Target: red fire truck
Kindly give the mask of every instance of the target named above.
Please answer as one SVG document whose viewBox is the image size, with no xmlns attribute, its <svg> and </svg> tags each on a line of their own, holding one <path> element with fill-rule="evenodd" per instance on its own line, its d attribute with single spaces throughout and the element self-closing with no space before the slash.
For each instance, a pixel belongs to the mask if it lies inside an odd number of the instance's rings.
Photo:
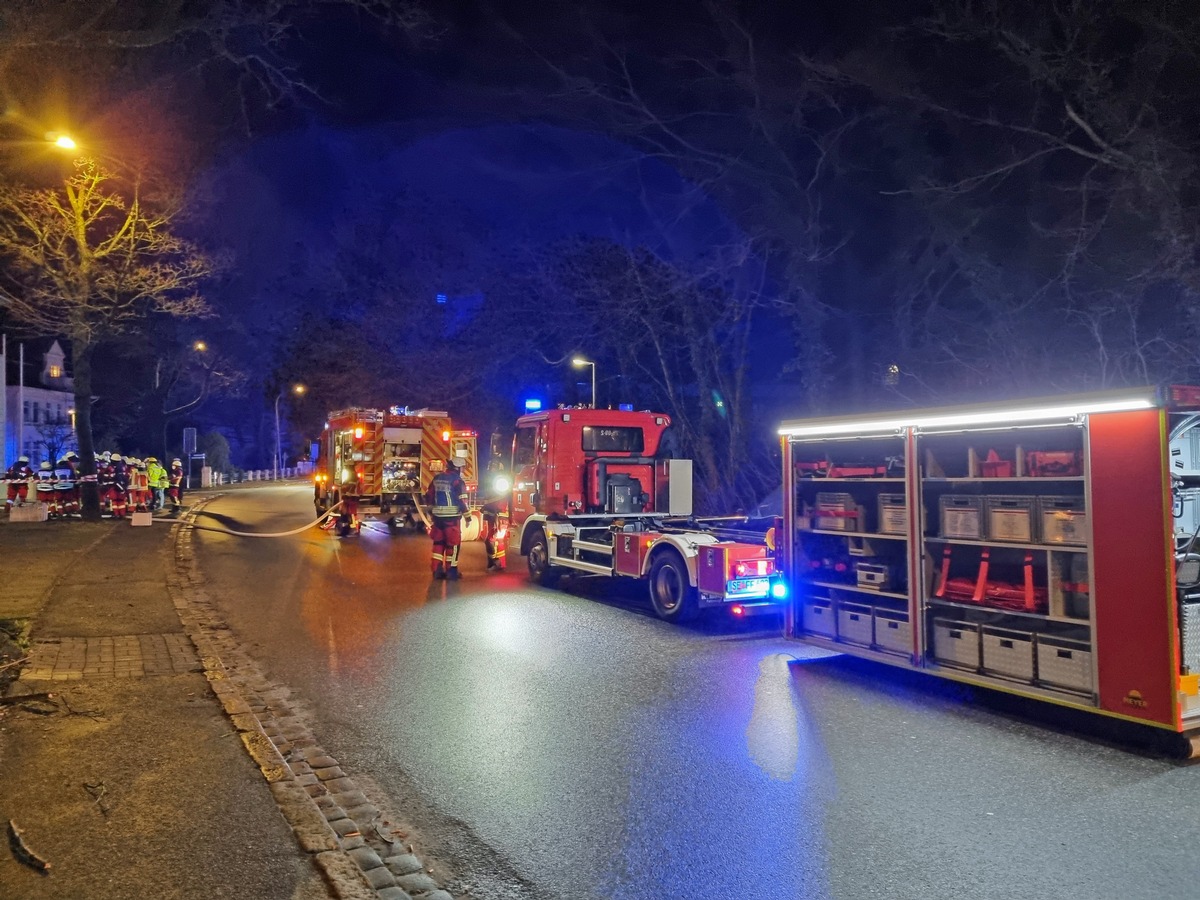
<svg viewBox="0 0 1200 900">
<path fill-rule="evenodd" d="M 666 621 L 687 621 L 706 608 L 724 607 L 741 616 L 781 608 L 783 584 L 763 535 L 741 532 L 692 518 L 692 461 L 665 457 L 660 450 L 670 418 L 660 413 L 570 408 L 528 414 L 518 419 L 512 454 L 511 524 L 520 553 L 527 557 L 530 579 L 548 587 L 566 573 L 644 579 L 656 614 Z"/>
<path fill-rule="evenodd" d="M 1157 727 L 1181 755 L 1200 753 L 1200 440 L 1200 387 L 1146 388 L 991 404 L 788 421 L 780 427 L 784 464 L 784 533 L 779 544 L 793 596 L 786 627 L 792 636 L 820 647 L 1051 703 Z"/>
<path fill-rule="evenodd" d="M 448 412 L 428 409 L 413 410 L 395 407 L 388 410 L 353 408 L 330 412 L 319 445 L 314 471 L 315 508 L 320 516 L 346 496 L 355 496 L 359 515 L 367 517 L 380 516 L 392 530 L 429 523 L 422 500 L 434 475 L 445 470 L 452 455 L 466 460 L 461 474 L 473 496 L 477 486 L 477 436 L 473 430 L 455 430 Z"/>
</svg>

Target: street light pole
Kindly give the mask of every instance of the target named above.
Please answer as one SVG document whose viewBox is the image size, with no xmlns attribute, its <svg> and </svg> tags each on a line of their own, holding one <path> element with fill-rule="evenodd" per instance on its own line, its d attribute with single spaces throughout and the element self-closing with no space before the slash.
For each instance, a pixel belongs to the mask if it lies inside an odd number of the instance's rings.
<svg viewBox="0 0 1200 900">
<path fill-rule="evenodd" d="M 278 481 L 281 459 L 281 433 L 279 415 L 279 402 L 283 395 L 288 391 L 281 391 L 276 398 L 274 406 L 276 441 L 275 455 L 274 460 L 274 480 Z M 291 392 L 298 396 L 303 395 L 306 390 L 305 386 L 301 384 L 292 385 Z"/>
<path fill-rule="evenodd" d="M 596 366 L 594 362 L 578 357 L 572 359 L 572 364 L 576 367 L 590 366 L 591 371 L 591 408 L 596 409 Z"/>
</svg>

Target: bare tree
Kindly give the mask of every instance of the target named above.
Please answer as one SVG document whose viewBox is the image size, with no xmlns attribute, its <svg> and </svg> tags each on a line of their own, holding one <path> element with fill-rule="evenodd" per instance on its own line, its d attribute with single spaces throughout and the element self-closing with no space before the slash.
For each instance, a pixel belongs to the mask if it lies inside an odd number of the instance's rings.
<svg viewBox="0 0 1200 900">
<path fill-rule="evenodd" d="M 78 160 L 74 173 L 61 188 L 0 187 L 0 255 L 6 263 L 0 276 L 0 304 L 31 330 L 47 334 L 63 334 L 70 340 L 82 479 L 82 510 L 85 518 L 100 518 L 91 418 L 93 354 L 98 342 L 123 332 L 143 328 L 151 311 L 177 316 L 201 316 L 208 308 L 195 290 L 211 270 L 209 259 L 193 245 L 170 231 L 178 207 L 147 204 L 137 184 L 126 194 L 117 189 L 112 176 L 91 159 Z"/>
</svg>

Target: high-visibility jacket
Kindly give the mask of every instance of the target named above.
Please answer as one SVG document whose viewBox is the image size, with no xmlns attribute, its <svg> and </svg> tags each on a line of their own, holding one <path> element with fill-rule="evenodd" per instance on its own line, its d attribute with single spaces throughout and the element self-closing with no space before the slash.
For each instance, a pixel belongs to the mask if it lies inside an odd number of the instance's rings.
<svg viewBox="0 0 1200 900">
<path fill-rule="evenodd" d="M 53 470 L 56 479 L 55 490 L 68 491 L 74 489 L 76 480 L 76 475 L 74 467 L 68 461 L 60 460 Z"/>
<path fill-rule="evenodd" d="M 439 473 L 433 478 L 427 493 L 427 501 L 431 508 L 430 512 L 435 518 L 450 519 L 458 518 L 467 511 L 468 492 L 465 483 L 455 470 Z"/>
<path fill-rule="evenodd" d="M 170 486 L 167 470 L 158 462 L 147 464 L 147 476 L 150 488 L 166 488 Z"/>
<path fill-rule="evenodd" d="M 47 468 L 42 468 L 36 474 L 36 492 L 46 494 L 52 493 L 54 489 L 55 477 L 54 470 Z"/>
<path fill-rule="evenodd" d="M 26 463 L 20 462 L 15 462 L 9 467 L 4 476 L 4 480 L 8 482 L 26 482 L 34 477 L 34 472 L 30 466 Z"/>
</svg>

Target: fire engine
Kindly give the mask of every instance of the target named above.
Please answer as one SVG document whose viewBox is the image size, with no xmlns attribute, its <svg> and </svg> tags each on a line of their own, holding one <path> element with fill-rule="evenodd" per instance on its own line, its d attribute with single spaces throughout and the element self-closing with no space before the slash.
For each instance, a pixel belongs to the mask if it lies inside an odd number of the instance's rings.
<svg viewBox="0 0 1200 900">
<path fill-rule="evenodd" d="M 789 635 L 822 648 L 1048 703 L 1148 725 L 1179 755 L 1200 755 L 1200 423 L 1200 388 L 1176 386 L 1164 389 L 1143 388 L 988 404 L 787 421 L 781 425 L 785 524 L 779 545 L 793 600 L 785 619 Z"/>
<path fill-rule="evenodd" d="M 319 444 L 314 469 L 314 499 L 317 515 L 323 515 L 345 496 L 356 496 L 359 515 L 384 518 L 390 530 L 429 524 L 422 499 L 434 475 L 445 470 L 452 455 L 467 460 L 461 474 L 473 496 L 477 486 L 477 437 L 475 431 L 456 429 L 446 411 L 392 407 L 388 410 L 353 408 L 330 412 Z"/>
<path fill-rule="evenodd" d="M 652 412 L 571 408 L 530 413 L 518 419 L 512 450 L 510 515 L 517 548 L 526 557 L 531 580 L 550 587 L 565 573 L 643 579 L 657 616 L 667 621 L 687 621 L 709 608 L 726 608 L 739 616 L 780 609 L 785 589 L 764 535 L 732 529 L 729 519 L 703 521 L 692 517 L 692 461 L 667 457 L 662 440 L 671 423 L 669 416 Z"/>
</svg>

